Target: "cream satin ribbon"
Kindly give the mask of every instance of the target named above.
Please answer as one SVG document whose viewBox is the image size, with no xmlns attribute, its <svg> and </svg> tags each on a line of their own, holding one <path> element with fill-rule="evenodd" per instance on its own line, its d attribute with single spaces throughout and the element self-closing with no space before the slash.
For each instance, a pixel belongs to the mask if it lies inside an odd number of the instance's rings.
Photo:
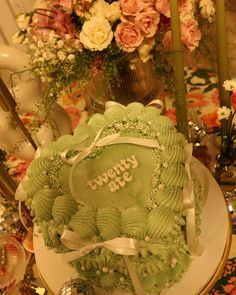
<svg viewBox="0 0 236 295">
<path fill-rule="evenodd" d="M 67 160 L 66 159 L 66 156 L 69 150 L 65 150 L 61 155 L 61 157 L 67 161 L 70 164 L 81 161 L 91 154 L 96 147 L 104 147 L 109 145 L 122 144 L 131 144 L 148 147 L 153 148 L 160 148 L 160 146 L 156 140 L 135 137 L 121 136 L 120 133 L 116 133 L 100 138 L 101 135 L 104 129 L 103 127 L 96 135 L 93 142 L 92 143 L 89 147 L 79 146 L 78 145 L 79 154 L 72 158 Z"/>
<path fill-rule="evenodd" d="M 191 169 L 192 153 L 193 147 L 191 143 L 187 143 L 184 148 L 186 157 L 185 164 L 185 169 L 187 173 L 187 180 L 185 185 L 183 189 L 183 200 L 184 206 L 187 212 L 186 221 L 186 229 L 187 243 L 191 254 L 194 255 L 201 255 L 203 250 L 202 246 L 199 245 L 201 244 L 197 244 L 195 228 L 196 225 L 195 220 L 195 200 L 193 182 L 191 175 Z"/>
<path fill-rule="evenodd" d="M 69 262 L 78 259 L 83 256 L 84 256 L 94 250 L 94 249 L 103 247 L 108 249 L 116 254 L 122 255 L 127 268 L 131 279 L 133 283 L 134 288 L 137 295 L 144 295 L 144 292 L 137 276 L 136 272 L 135 272 L 131 263 L 127 256 L 133 255 L 137 255 L 139 251 L 139 245 L 137 240 L 129 238 L 116 238 L 102 242 L 96 243 L 86 243 L 82 241 L 80 237 L 77 233 L 67 230 L 65 230 L 61 237 L 61 241 L 65 246 L 73 251 L 61 254 L 57 254 L 63 256 L 65 262 Z"/>
</svg>

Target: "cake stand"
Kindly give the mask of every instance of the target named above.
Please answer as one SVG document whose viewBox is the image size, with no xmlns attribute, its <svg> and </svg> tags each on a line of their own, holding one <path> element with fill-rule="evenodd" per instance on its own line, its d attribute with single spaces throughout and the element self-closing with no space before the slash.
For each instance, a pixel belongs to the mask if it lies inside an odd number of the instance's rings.
<svg viewBox="0 0 236 295">
<path fill-rule="evenodd" d="M 160 295 L 174 295 L 178 294 L 185 295 L 205 295 L 213 287 L 223 271 L 230 249 L 232 232 L 231 231 L 231 221 L 226 202 L 220 188 L 215 180 L 206 167 L 197 160 L 193 158 L 193 169 L 204 184 L 206 197 L 203 196 L 202 223 L 201 243 L 204 248 L 202 255 L 194 257 L 188 270 L 183 276 L 180 282 L 176 283 L 171 287 L 162 291 Z M 45 246 L 41 235 L 37 233 L 37 229 L 35 226 L 34 246 L 36 262 L 43 281 L 51 294 L 55 295 L 59 294 L 59 291 L 64 283 L 78 276 L 73 269 L 63 262 L 62 257 L 56 254 L 51 250 L 48 250 Z M 96 295 L 110 295 L 112 293 L 97 290 Z M 126 294 L 116 291 L 112 295 L 124 295 Z"/>
</svg>

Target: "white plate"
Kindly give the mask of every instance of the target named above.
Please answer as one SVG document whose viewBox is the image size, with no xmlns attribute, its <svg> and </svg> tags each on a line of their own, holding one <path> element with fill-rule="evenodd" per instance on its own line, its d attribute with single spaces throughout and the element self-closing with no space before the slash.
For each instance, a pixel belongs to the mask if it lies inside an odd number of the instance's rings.
<svg viewBox="0 0 236 295">
<path fill-rule="evenodd" d="M 201 242 L 204 247 L 204 251 L 202 255 L 198 257 L 194 257 L 189 269 L 183 276 L 180 282 L 175 284 L 170 288 L 162 291 L 160 295 L 174 295 L 178 294 L 185 295 L 193 295 L 200 294 L 202 290 L 206 287 L 215 275 L 219 267 L 222 267 L 222 260 L 226 259 L 225 254 L 230 246 L 229 238 L 230 234 L 229 213 L 223 195 L 218 185 L 213 177 L 209 172 L 205 166 L 198 161 L 194 159 L 193 164 L 193 168 L 199 177 L 206 180 L 205 186 L 208 190 L 207 197 L 203 206 L 202 219 L 202 227 Z M 62 261 L 62 257 L 47 249 L 44 245 L 41 235 L 38 235 L 38 237 L 34 237 L 34 246 L 36 261 L 38 267 L 44 281 L 48 287 L 54 294 L 58 294 L 60 289 L 64 283 L 77 276 L 74 270 L 67 265 Z M 105 294 L 112 294 L 98 291 L 97 290 L 96 295 Z M 114 295 L 122 295 L 125 293 L 114 292 Z"/>
</svg>

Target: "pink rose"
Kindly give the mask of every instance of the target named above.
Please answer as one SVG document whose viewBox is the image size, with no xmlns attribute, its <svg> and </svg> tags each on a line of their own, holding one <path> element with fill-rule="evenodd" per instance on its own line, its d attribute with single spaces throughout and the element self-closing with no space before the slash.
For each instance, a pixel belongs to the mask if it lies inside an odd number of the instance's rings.
<svg viewBox="0 0 236 295">
<path fill-rule="evenodd" d="M 180 15 L 180 19 L 184 18 L 183 17 L 192 13 L 194 9 L 193 5 L 193 1 L 191 0 L 180 0 L 179 6 L 180 4 L 180 11 L 179 9 Z"/>
<path fill-rule="evenodd" d="M 159 14 L 157 12 L 153 10 L 154 11 L 146 12 L 142 12 L 136 15 L 134 21 L 134 22 L 137 26 L 145 35 L 145 37 L 153 37 L 155 34 L 157 30 L 157 26 L 160 20 Z"/>
<path fill-rule="evenodd" d="M 141 11 L 143 9 L 144 5 L 142 1 L 138 0 L 121 0 L 120 2 L 121 6 L 121 10 L 122 14 L 127 15 L 135 15 Z"/>
<path fill-rule="evenodd" d="M 181 24 L 181 38 L 183 45 L 187 47 L 190 51 L 192 51 L 197 47 L 198 47 L 200 39 L 201 39 L 201 33 L 197 26 L 197 22 L 193 19 L 189 21 L 189 22 Z M 166 47 L 170 49 L 172 48 L 172 42 L 171 31 L 167 31 L 164 36 L 162 41 L 165 46 Z"/>
<path fill-rule="evenodd" d="M 181 36 L 183 44 L 191 51 L 192 51 L 197 47 L 198 47 L 200 39 L 201 39 L 201 33 L 199 29 L 198 30 L 198 25 L 196 21 L 197 20 L 192 19 L 186 23 L 182 23 L 181 26 Z"/>
<path fill-rule="evenodd" d="M 140 30 L 136 25 L 132 23 L 127 21 L 128 22 L 119 23 L 114 34 L 117 45 L 123 49 L 124 51 L 131 52 L 135 51 L 136 48 L 140 46 L 144 38 Z"/>
<path fill-rule="evenodd" d="M 155 3 L 156 10 L 161 14 L 165 15 L 166 17 L 170 18 L 170 9 L 169 0 L 156 0 Z M 180 14 L 186 15 L 187 14 L 193 10 L 192 0 L 180 0 L 179 3 L 179 10 Z"/>
<path fill-rule="evenodd" d="M 155 3 L 156 10 L 161 14 L 165 15 L 166 17 L 170 17 L 170 11 L 169 0 L 156 0 Z"/>
</svg>

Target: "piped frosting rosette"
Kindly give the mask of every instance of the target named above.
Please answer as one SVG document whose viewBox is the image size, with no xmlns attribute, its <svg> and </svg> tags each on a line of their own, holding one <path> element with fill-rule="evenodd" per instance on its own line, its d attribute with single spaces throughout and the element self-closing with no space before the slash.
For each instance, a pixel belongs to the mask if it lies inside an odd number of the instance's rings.
<svg viewBox="0 0 236 295">
<path fill-rule="evenodd" d="M 34 221 L 42 232 L 46 246 L 60 253 L 70 253 L 72 248 L 61 240 L 64 230 L 72 232 L 78 237 L 81 248 L 93 245 L 90 251 L 69 262 L 82 277 L 107 290 L 121 289 L 125 291 L 136 292 L 129 270 L 123 256 L 103 246 L 106 241 L 113 241 L 119 238 L 137 241 L 136 254 L 129 256 L 129 262 L 145 294 L 155 294 L 177 282 L 188 268 L 191 261 L 191 257 L 186 238 L 186 210 L 183 199 L 183 190 L 188 178 L 185 166 L 186 157 L 184 148 L 186 141 L 183 135 L 178 133 L 170 120 L 160 114 L 160 110 L 152 106 L 144 106 L 140 103 L 132 103 L 126 106 L 112 103 L 103 114 L 94 114 L 87 123 L 76 128 L 73 135 L 65 135 L 42 150 L 40 156 L 31 163 L 27 171 L 23 186 L 28 196 L 27 203 L 34 217 Z M 193 176 L 195 201 L 196 233 L 200 234 L 200 213 L 201 209 L 200 198 L 201 187 L 197 177 Z"/>
</svg>

